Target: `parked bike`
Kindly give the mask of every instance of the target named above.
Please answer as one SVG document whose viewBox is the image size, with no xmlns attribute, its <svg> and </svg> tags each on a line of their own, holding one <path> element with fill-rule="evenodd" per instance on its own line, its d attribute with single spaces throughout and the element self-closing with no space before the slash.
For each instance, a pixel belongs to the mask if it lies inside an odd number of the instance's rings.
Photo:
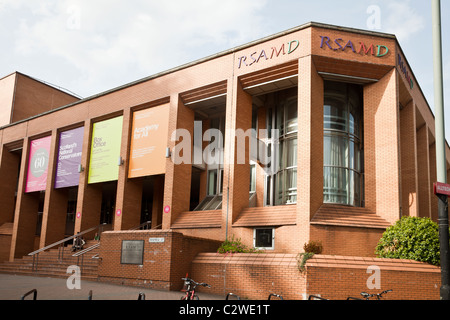
<svg viewBox="0 0 450 320">
<path fill-rule="evenodd" d="M 189 278 L 182 278 L 186 287 L 186 294 L 180 299 L 183 300 L 199 300 L 199 298 L 197 294 L 196 295 L 196 290 L 197 286 L 202 286 L 210 288 L 211 287 L 209 284 L 203 283 L 199 283 Z"/>
</svg>

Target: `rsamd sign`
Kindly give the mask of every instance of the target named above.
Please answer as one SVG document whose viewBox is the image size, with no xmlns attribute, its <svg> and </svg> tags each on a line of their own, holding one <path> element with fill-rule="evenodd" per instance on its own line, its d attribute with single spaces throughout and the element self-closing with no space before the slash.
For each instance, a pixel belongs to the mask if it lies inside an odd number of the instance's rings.
<svg viewBox="0 0 450 320">
<path fill-rule="evenodd" d="M 384 45 L 369 43 L 365 43 L 361 41 L 357 42 L 350 40 L 339 38 L 335 38 L 333 39 L 327 36 L 320 36 L 321 39 L 320 44 L 320 48 L 326 49 L 327 48 L 334 51 L 351 51 L 356 54 L 363 55 L 371 55 L 379 58 L 386 56 L 389 52 L 389 48 Z"/>
<path fill-rule="evenodd" d="M 245 55 L 238 56 L 237 65 L 239 70 L 243 67 L 249 67 L 262 61 L 270 60 L 275 59 L 281 56 L 293 54 L 291 53 L 295 52 L 299 47 L 301 43 L 297 40 L 291 40 L 290 42 L 284 43 L 277 47 L 273 47 L 267 48 L 249 53 Z"/>
</svg>

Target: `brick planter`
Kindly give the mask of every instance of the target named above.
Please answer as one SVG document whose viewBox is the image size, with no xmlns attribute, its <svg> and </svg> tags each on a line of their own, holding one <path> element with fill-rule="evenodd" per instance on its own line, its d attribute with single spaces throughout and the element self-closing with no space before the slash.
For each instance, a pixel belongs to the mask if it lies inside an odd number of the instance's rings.
<svg viewBox="0 0 450 320">
<path fill-rule="evenodd" d="M 266 300 L 270 293 L 281 294 L 285 300 L 299 300 L 306 299 L 311 295 L 319 295 L 326 299 L 339 300 L 346 299 L 350 296 L 360 298 L 360 292 L 377 293 L 384 290 L 393 289 L 392 293 L 386 294 L 385 299 L 405 300 L 439 300 L 440 268 L 423 263 L 407 260 L 385 259 L 358 257 L 322 255 L 316 255 L 307 261 L 305 271 L 301 273 L 298 269 L 296 254 L 235 254 L 225 255 L 214 253 L 201 253 L 193 260 L 192 269 L 192 278 L 209 283 L 212 287 L 206 290 L 210 293 L 221 294 L 225 295 L 231 291 L 242 298 Z M 378 276 L 380 288 L 369 289 L 367 285 L 376 285 L 375 276 Z"/>
</svg>

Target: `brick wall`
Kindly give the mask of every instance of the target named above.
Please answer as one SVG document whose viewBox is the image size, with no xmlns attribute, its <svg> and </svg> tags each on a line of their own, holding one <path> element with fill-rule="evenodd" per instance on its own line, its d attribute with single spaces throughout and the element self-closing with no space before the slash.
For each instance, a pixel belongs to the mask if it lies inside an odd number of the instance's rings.
<svg viewBox="0 0 450 320">
<path fill-rule="evenodd" d="M 300 300 L 305 299 L 311 295 L 317 295 L 332 300 L 342 300 L 351 297 L 361 298 L 360 292 L 377 293 L 390 288 L 394 291 L 385 295 L 385 299 L 400 300 L 439 300 L 440 269 L 424 263 L 406 260 L 317 255 L 308 260 L 304 273 L 298 270 L 297 258 L 296 254 L 243 254 L 223 255 L 215 253 L 205 253 L 197 256 L 192 265 L 192 278 L 209 283 L 212 287 L 199 291 L 224 295 L 230 292 L 238 295 L 242 298 L 266 300 L 271 292 L 282 295 L 284 300 Z M 378 269 L 380 288 L 370 289 L 367 285 L 377 285 L 374 270 Z"/>
<path fill-rule="evenodd" d="M 321 240 L 323 247 L 322 254 L 330 254 L 352 256 L 375 257 L 375 249 L 385 229 L 360 228 L 336 226 L 325 226 L 311 225 L 311 240 Z"/>
<path fill-rule="evenodd" d="M 99 280 L 121 284 L 143 286 L 154 289 L 171 290 L 180 290 L 183 284 L 181 278 L 191 273 L 190 266 L 193 259 L 200 252 L 212 252 L 216 251 L 220 243 L 215 241 L 190 237 L 184 237 L 182 234 L 170 231 L 147 230 L 143 231 L 126 231 L 104 232 L 102 236 L 99 256 L 102 258 L 99 267 Z M 144 240 L 143 265 L 127 264 L 121 264 L 122 240 Z M 149 238 L 163 238 L 164 242 L 149 243 Z"/>
</svg>

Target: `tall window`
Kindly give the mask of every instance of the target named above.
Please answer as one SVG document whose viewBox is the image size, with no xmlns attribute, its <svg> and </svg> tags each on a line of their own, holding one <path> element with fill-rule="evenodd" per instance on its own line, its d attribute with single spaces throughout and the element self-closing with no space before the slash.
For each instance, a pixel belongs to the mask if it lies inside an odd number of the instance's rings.
<svg viewBox="0 0 450 320">
<path fill-rule="evenodd" d="M 215 141 L 217 147 L 211 155 L 207 154 L 208 157 L 214 157 L 218 156 L 218 162 L 208 158 L 207 183 L 206 189 L 207 193 L 206 197 L 204 198 L 194 210 L 196 211 L 201 210 L 217 210 L 222 208 L 223 179 L 224 175 L 223 166 L 224 138 L 225 126 L 225 117 L 222 116 L 211 119 L 210 128 L 219 130 L 222 134 L 218 136 L 219 141 Z M 217 156 L 216 152 L 220 153 Z"/>
<path fill-rule="evenodd" d="M 324 89 L 324 180 L 324 203 L 335 203 L 356 206 L 364 206 L 363 183 L 363 128 L 362 123 L 363 112 L 362 87 L 357 85 L 335 82 L 330 82 L 326 81 Z"/>
<path fill-rule="evenodd" d="M 270 135 L 272 129 L 278 130 L 278 137 L 269 136 L 269 149 L 274 158 L 276 156 L 276 163 L 270 163 L 274 166 L 271 171 L 272 174 L 267 175 L 266 182 L 266 205 L 279 205 L 296 203 L 297 199 L 297 141 L 298 123 L 297 114 L 298 110 L 297 99 L 297 89 L 285 92 L 280 92 L 276 103 L 274 107 L 268 109 L 268 132 Z"/>
</svg>

